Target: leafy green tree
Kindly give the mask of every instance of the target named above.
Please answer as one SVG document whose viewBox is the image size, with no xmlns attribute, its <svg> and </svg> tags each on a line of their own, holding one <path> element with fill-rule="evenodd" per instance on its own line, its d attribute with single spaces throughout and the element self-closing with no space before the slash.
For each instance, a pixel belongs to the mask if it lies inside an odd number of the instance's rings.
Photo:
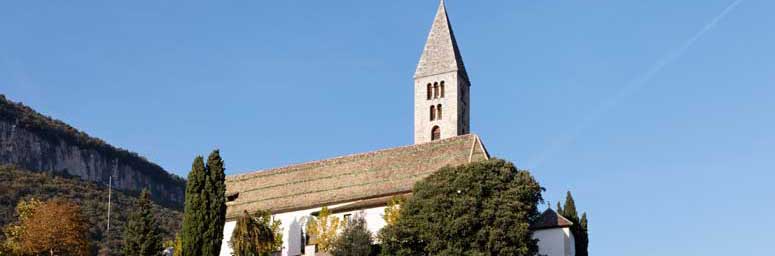
<svg viewBox="0 0 775 256">
<path fill-rule="evenodd" d="M 401 206 L 400 217 L 396 223 L 385 227 L 380 235 L 383 244 L 382 255 L 519 255 L 532 256 L 538 253 L 537 240 L 533 239 L 529 225 L 539 217 L 538 204 L 543 201 L 541 193 L 543 189 L 528 171 L 519 170 L 512 164 L 503 160 L 494 159 L 455 167 L 445 167 L 414 185 L 413 195 Z"/>
<path fill-rule="evenodd" d="M 565 203 L 563 208 L 558 209 L 558 213 L 573 223 L 570 229 L 574 237 L 576 254 L 578 256 L 588 256 L 588 243 L 587 220 L 586 213 L 583 213 L 582 218 L 579 218 L 578 212 L 572 195 L 569 190 L 566 195 Z"/>
<path fill-rule="evenodd" d="M 152 211 L 152 206 L 150 198 L 150 193 L 148 189 L 144 189 L 141 194 L 136 204 L 134 211 L 129 217 L 124 233 L 124 246 L 123 251 L 125 256 L 137 256 L 160 255 L 163 250 L 162 240 L 158 226 L 154 215 Z"/>
<path fill-rule="evenodd" d="M 277 245 L 279 240 L 280 247 L 282 242 L 282 237 L 275 236 L 279 232 L 272 227 L 276 225 L 272 225 L 266 217 L 269 213 L 260 212 L 257 217 L 253 217 L 246 211 L 238 219 L 229 244 L 233 251 L 232 254 L 236 256 L 268 256 L 280 249 Z"/>
<path fill-rule="evenodd" d="M 205 187 L 206 175 L 204 161 L 201 156 L 197 156 L 192 164 L 192 168 L 188 176 L 185 199 L 185 205 L 183 225 L 181 235 L 182 246 L 180 249 L 183 256 L 213 256 L 203 254 L 203 247 L 206 241 L 203 235 L 207 227 L 207 213 L 208 207 L 207 203 L 203 197 L 202 192 Z"/>
<path fill-rule="evenodd" d="M 218 255 L 220 250 L 223 238 L 223 230 L 225 222 L 226 207 L 225 203 L 226 201 L 225 194 L 226 190 L 225 183 L 225 173 L 224 162 L 221 157 L 218 150 L 214 150 L 208 157 L 206 165 L 206 173 L 205 188 L 202 192 L 202 197 L 206 199 L 208 211 L 207 214 L 206 230 L 204 234 L 205 240 L 209 246 L 204 247 L 203 255 Z"/>
<path fill-rule="evenodd" d="M 373 241 L 371 232 L 367 228 L 365 219 L 362 217 L 358 217 L 354 219 L 346 222 L 342 231 L 334 241 L 331 246 L 330 252 L 332 256 L 369 256 L 371 253 Z"/>
</svg>

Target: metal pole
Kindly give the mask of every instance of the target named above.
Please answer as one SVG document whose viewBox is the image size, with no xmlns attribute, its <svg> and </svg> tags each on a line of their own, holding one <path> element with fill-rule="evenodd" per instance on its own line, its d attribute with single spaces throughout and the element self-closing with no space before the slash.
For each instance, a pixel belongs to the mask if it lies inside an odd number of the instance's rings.
<svg viewBox="0 0 775 256">
<path fill-rule="evenodd" d="M 106 235 L 109 235 L 110 225 L 110 221 L 111 205 L 111 201 L 112 183 L 112 176 L 109 176 L 109 185 L 108 204 L 108 211 L 107 228 Z"/>
</svg>

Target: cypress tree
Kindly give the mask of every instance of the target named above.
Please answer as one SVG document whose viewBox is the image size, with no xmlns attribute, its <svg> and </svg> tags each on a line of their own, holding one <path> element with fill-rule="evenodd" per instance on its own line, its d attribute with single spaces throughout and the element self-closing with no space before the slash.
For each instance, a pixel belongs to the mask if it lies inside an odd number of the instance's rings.
<svg viewBox="0 0 775 256">
<path fill-rule="evenodd" d="M 581 241 L 579 247 L 577 247 L 577 255 L 580 256 L 588 256 L 588 245 L 589 241 L 588 230 L 588 225 L 587 214 L 583 212 L 580 222 L 582 231 L 581 233 L 582 235 L 580 239 Z"/>
<path fill-rule="evenodd" d="M 586 229 L 586 213 L 583 218 L 579 218 L 577 210 L 575 204 L 575 202 L 570 191 L 568 191 L 566 196 L 566 200 L 562 211 L 558 211 L 558 213 L 573 223 L 570 230 L 574 237 L 575 242 L 576 256 L 588 256 L 588 251 L 587 249 L 588 245 L 588 241 Z"/>
<path fill-rule="evenodd" d="M 185 199 L 184 217 L 181 235 L 182 244 L 181 253 L 185 256 L 212 256 L 203 254 L 202 248 L 206 240 L 203 235 L 205 232 L 207 216 L 207 208 L 205 202 L 206 198 L 202 198 L 202 192 L 205 186 L 206 176 L 204 161 L 201 156 L 197 156 L 192 164 L 192 168 L 188 176 Z"/>
<path fill-rule="evenodd" d="M 208 157 L 206 174 L 207 178 L 205 190 L 202 192 L 203 197 L 207 197 L 208 205 L 208 214 L 206 237 L 209 247 L 203 248 L 205 250 L 203 255 L 218 255 L 220 250 L 223 238 L 223 229 L 225 222 L 226 205 L 225 204 L 226 200 L 225 195 L 226 190 L 225 183 L 225 173 L 224 162 L 221 157 L 218 150 L 214 150 Z"/>
<path fill-rule="evenodd" d="M 563 216 L 570 219 L 570 220 L 576 224 L 578 224 L 579 217 L 576 209 L 575 202 L 570 191 L 568 191 L 566 197 L 565 206 L 564 204 L 563 212 Z"/>
<path fill-rule="evenodd" d="M 561 215 L 564 215 L 563 209 L 559 201 L 557 203 L 557 213 Z"/>
<path fill-rule="evenodd" d="M 124 255 L 129 256 L 159 255 L 163 251 L 162 241 L 159 228 L 152 212 L 152 207 L 150 197 L 150 193 L 148 189 L 144 189 L 142 192 L 133 212 L 129 217 L 124 236 Z"/>
</svg>

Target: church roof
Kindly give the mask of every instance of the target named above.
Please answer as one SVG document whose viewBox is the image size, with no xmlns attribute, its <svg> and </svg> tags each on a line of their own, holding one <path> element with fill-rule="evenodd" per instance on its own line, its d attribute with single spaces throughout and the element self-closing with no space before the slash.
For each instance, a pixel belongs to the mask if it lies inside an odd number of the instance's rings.
<svg viewBox="0 0 775 256">
<path fill-rule="evenodd" d="M 277 213 L 299 210 L 404 194 L 411 192 L 414 183 L 426 177 L 444 166 L 452 166 L 489 159 L 489 155 L 478 136 L 469 134 L 431 142 L 345 156 L 230 176 L 226 177 L 227 194 L 233 201 L 227 203 L 227 217 L 232 218 L 245 210 L 252 212 L 262 209 Z"/>
<path fill-rule="evenodd" d="M 465 79 L 468 80 L 468 76 L 448 17 L 444 1 L 442 0 L 439 7 L 430 32 L 423 52 L 416 70 L 415 78 L 424 77 L 444 73 L 456 71 Z"/>
<path fill-rule="evenodd" d="M 530 228 L 533 230 L 549 229 L 556 228 L 569 227 L 573 225 L 573 223 L 556 212 L 550 208 L 543 212 L 543 213 L 540 217 L 536 222 L 532 224 Z"/>
</svg>

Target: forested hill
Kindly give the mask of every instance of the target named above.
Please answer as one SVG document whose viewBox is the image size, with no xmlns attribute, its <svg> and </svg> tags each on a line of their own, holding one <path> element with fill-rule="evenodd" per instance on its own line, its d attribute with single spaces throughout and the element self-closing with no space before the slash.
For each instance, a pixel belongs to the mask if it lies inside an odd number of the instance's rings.
<svg viewBox="0 0 775 256">
<path fill-rule="evenodd" d="M 61 121 L 45 116 L 22 104 L 13 102 L 0 95 L 0 164 L 9 164 L 31 170 L 64 174 L 107 185 L 112 175 L 114 188 L 130 191 L 139 191 L 146 187 L 150 188 L 153 199 L 158 202 L 169 206 L 182 207 L 185 189 L 185 180 L 166 171 L 161 167 L 130 151 L 115 147 L 99 139 L 91 136 Z"/>
<path fill-rule="evenodd" d="M 19 201 L 33 198 L 43 201 L 55 198 L 64 199 L 76 203 L 80 208 L 89 226 L 89 237 L 95 251 L 102 251 L 101 255 L 121 255 L 121 250 L 124 227 L 128 216 L 133 210 L 138 195 L 113 191 L 111 197 L 111 213 L 110 232 L 106 234 L 107 221 L 108 187 L 94 182 L 81 180 L 77 177 L 64 177 L 51 173 L 28 171 L 9 166 L 0 166 L 0 227 L 16 221 L 15 208 Z M 172 240 L 180 228 L 182 217 L 182 212 L 171 208 L 154 205 L 153 210 L 159 226 L 162 230 L 164 240 Z M 2 231 L 0 232 L 0 241 L 4 240 Z"/>
</svg>

